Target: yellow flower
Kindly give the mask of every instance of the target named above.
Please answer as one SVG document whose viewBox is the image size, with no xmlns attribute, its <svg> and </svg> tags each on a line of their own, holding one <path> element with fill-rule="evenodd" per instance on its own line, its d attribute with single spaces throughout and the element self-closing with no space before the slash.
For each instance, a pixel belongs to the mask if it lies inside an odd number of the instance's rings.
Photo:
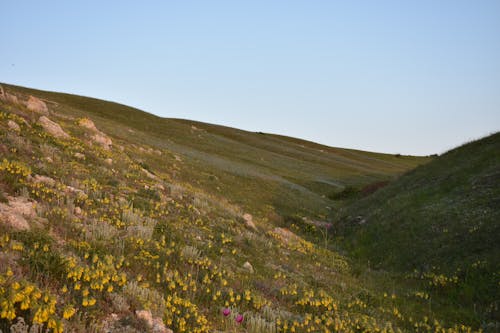
<svg viewBox="0 0 500 333">
<path fill-rule="evenodd" d="M 69 305 L 64 309 L 63 316 L 64 319 L 68 319 L 72 317 L 76 312 L 75 308 L 73 306 Z"/>
</svg>

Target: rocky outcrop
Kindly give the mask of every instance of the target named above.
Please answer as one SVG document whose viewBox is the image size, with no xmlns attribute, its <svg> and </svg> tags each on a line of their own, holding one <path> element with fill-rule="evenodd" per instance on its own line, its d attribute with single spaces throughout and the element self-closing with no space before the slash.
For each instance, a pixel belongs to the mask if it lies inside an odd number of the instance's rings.
<svg viewBox="0 0 500 333">
<path fill-rule="evenodd" d="M 108 136 L 101 132 L 100 132 L 93 135 L 91 136 L 92 140 L 100 145 L 104 148 L 108 150 L 110 149 L 112 145 L 112 141 Z"/>
<path fill-rule="evenodd" d="M 26 103 L 26 107 L 30 110 L 34 112 L 39 113 L 45 115 L 49 115 L 48 108 L 45 102 L 33 96 L 29 96 L 29 98 L 27 102 Z"/>
<path fill-rule="evenodd" d="M 92 120 L 91 120 L 87 118 L 83 118 L 78 121 L 78 123 L 79 125 L 85 128 L 95 132 L 98 132 L 98 130 Z"/>
<path fill-rule="evenodd" d="M 288 229 L 284 228 L 280 228 L 278 227 L 273 230 L 273 232 L 277 235 L 278 235 L 281 240 L 286 244 L 298 242 L 300 241 L 300 237 Z"/>
<path fill-rule="evenodd" d="M 10 129 L 16 132 L 20 132 L 20 127 L 17 123 L 12 120 L 8 120 L 8 125 L 9 129 Z"/>
<path fill-rule="evenodd" d="M 254 273 L 254 271 L 253 266 L 249 263 L 251 262 L 246 261 L 243 265 L 243 268 L 249 273 Z"/>
<path fill-rule="evenodd" d="M 35 207 L 34 203 L 23 197 L 7 197 L 9 203 L 0 203 L 0 223 L 4 223 L 11 226 L 13 228 L 19 230 L 29 230 L 30 226 L 26 219 L 36 216 Z"/>
<path fill-rule="evenodd" d="M 45 116 L 43 116 L 39 118 L 38 123 L 39 124 L 44 128 L 44 130 L 53 136 L 57 138 L 69 139 L 70 137 L 61 127 L 60 125 L 54 122 Z"/>
<path fill-rule="evenodd" d="M 247 213 L 246 213 L 242 216 L 246 226 L 250 229 L 254 230 L 258 230 L 257 229 L 253 221 L 253 216 L 251 214 Z"/>
<path fill-rule="evenodd" d="M 137 318 L 143 320 L 151 330 L 154 333 L 173 333 L 173 331 L 165 326 L 163 323 L 162 319 L 158 317 L 153 317 L 151 311 L 147 310 L 136 310 L 136 314 Z"/>
<path fill-rule="evenodd" d="M 100 145 L 105 149 L 107 150 L 111 149 L 112 144 L 113 144 L 111 139 L 105 134 L 99 130 L 97 128 L 91 119 L 85 118 L 78 120 L 78 124 L 83 127 L 92 132 L 94 133 L 91 136 L 92 141 Z"/>
<path fill-rule="evenodd" d="M 35 175 L 33 179 L 35 183 L 42 183 L 51 187 L 53 187 L 56 185 L 56 181 L 52 178 L 47 176 L 39 175 Z"/>
<path fill-rule="evenodd" d="M 0 100 L 1 100 L 7 103 L 14 104 L 19 104 L 18 98 L 15 95 L 5 92 L 2 86 L 0 86 Z"/>
</svg>

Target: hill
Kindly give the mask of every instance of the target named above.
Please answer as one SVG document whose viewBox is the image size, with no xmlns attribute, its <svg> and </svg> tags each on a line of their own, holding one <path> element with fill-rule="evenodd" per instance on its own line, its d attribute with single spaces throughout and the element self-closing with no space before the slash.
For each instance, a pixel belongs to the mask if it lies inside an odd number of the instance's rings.
<svg viewBox="0 0 500 333">
<path fill-rule="evenodd" d="M 186 120 L 163 118 L 120 104 L 74 95 L 48 92 L 4 85 L 5 89 L 11 88 L 28 95 L 34 95 L 52 102 L 53 112 L 72 117 L 89 117 L 118 142 L 126 147 L 130 143 L 168 151 L 171 157 L 177 156 L 177 160 L 169 160 L 181 169 L 171 175 L 177 182 L 186 183 L 211 193 L 223 193 L 235 203 L 258 213 L 266 205 L 274 206 L 281 214 L 301 213 L 305 215 L 327 215 L 334 202 L 327 199 L 328 195 L 350 185 L 359 185 L 390 179 L 418 165 L 429 161 L 427 157 L 398 156 L 329 147 L 306 141 L 283 136 L 261 133 L 254 133 L 226 127 Z M 151 168 L 162 168 L 161 164 L 150 160 Z"/>
<path fill-rule="evenodd" d="M 332 215 L 344 204 L 335 197 L 347 188 L 369 187 L 391 180 L 431 158 L 390 155 L 327 147 L 297 139 L 268 134 L 251 133 L 235 129 L 183 120 L 160 118 L 126 106 L 84 97 L 4 85 L 0 100 L 0 330 L 71 332 L 351 332 L 447 331 L 466 332 L 479 329 L 484 324 L 430 305 L 423 286 L 382 270 L 366 269 L 342 253 L 332 241 Z M 446 295 L 436 300 L 452 307 Z"/>
<path fill-rule="evenodd" d="M 410 273 L 414 276 L 428 281 L 434 292 L 447 294 L 455 303 L 455 309 L 464 307 L 470 315 L 481 313 L 484 317 L 478 316 L 475 320 L 482 321 L 500 317 L 497 305 L 500 299 L 500 287 L 498 283 L 500 270 L 500 132 L 464 145 L 448 152 L 430 162 L 407 173 L 394 182 L 365 198 L 354 202 L 343 211 L 339 226 L 353 255 L 374 268 Z"/>
</svg>

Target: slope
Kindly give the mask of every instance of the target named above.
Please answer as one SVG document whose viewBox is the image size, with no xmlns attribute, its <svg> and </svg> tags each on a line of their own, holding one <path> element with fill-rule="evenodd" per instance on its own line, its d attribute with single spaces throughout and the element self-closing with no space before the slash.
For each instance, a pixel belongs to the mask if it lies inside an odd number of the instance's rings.
<svg viewBox="0 0 500 333">
<path fill-rule="evenodd" d="M 179 169 L 175 174 L 177 181 L 191 184 L 210 193 L 223 193 L 235 203 L 243 206 L 255 213 L 263 213 L 262 208 L 270 204 L 280 215 L 298 213 L 306 215 L 326 216 L 336 204 L 327 198 L 331 193 L 342 190 L 347 185 L 361 185 L 392 178 L 418 165 L 429 161 L 427 157 L 398 156 L 329 147 L 289 137 L 243 131 L 237 129 L 185 120 L 161 118 L 124 105 L 80 96 L 42 91 L 5 85 L 7 89 L 37 96 L 50 101 L 56 112 L 70 116 L 89 117 L 98 122 L 104 131 L 125 143 L 132 137 L 135 143 L 168 150 L 177 156 Z M 161 165 L 150 165 L 154 168 Z"/>
<path fill-rule="evenodd" d="M 391 184 L 369 196 L 353 203 L 343 211 L 339 224 L 353 255 L 374 267 L 411 273 L 415 276 L 428 281 L 435 291 L 453 297 L 458 307 L 466 307 L 472 312 L 481 313 L 485 316 L 481 320 L 493 317 L 499 318 L 499 311 L 494 305 L 500 298 L 499 280 L 500 271 L 500 132 L 479 140 L 474 141 L 446 153 L 427 164 L 409 172 Z"/>
<path fill-rule="evenodd" d="M 427 159 L 393 156 L 325 147 L 292 138 L 245 132 L 218 126 L 171 119 L 162 119 L 121 105 L 70 95 L 49 93 L 7 86 L 0 100 L 0 331 L 97 332 L 233 332 L 244 333 L 309 332 L 372 332 L 431 331 L 466 332 L 479 329 L 480 324 L 468 321 L 459 315 L 447 317 L 421 299 L 422 289 L 380 272 L 367 271 L 362 275 L 354 263 L 328 243 L 331 228 L 327 221 L 301 217 L 299 212 L 310 212 L 311 217 L 323 214 L 325 204 L 332 204 L 320 194 L 330 189 L 307 184 L 309 180 L 344 184 L 363 185 L 377 179 L 387 179 Z M 294 217 L 282 216 L 290 211 Z"/>
</svg>

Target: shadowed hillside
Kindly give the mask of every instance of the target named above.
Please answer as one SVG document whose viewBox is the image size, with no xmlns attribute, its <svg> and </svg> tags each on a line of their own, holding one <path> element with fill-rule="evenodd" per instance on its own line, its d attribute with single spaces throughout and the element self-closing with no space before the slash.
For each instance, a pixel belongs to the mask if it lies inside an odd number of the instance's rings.
<svg viewBox="0 0 500 333">
<path fill-rule="evenodd" d="M 439 292 L 449 294 L 457 304 L 475 310 L 481 305 L 489 315 L 500 318 L 497 305 L 500 299 L 500 272 L 500 132 L 482 139 L 472 142 L 450 151 L 427 164 L 409 172 L 396 181 L 372 195 L 353 203 L 344 211 L 340 226 L 354 255 L 374 267 L 413 273 L 417 277 L 429 280 Z"/>
</svg>

